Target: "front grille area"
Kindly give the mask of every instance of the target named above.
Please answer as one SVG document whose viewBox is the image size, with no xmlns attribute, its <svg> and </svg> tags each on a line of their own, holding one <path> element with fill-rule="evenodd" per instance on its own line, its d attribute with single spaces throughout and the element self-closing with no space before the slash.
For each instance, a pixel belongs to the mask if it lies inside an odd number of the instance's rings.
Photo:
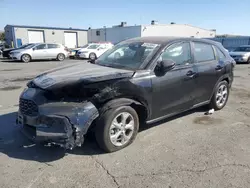
<svg viewBox="0 0 250 188">
<path fill-rule="evenodd" d="M 33 101 L 25 99 L 20 99 L 19 102 L 19 110 L 20 110 L 22 114 L 32 116 L 36 116 L 38 113 L 38 107 Z"/>
</svg>

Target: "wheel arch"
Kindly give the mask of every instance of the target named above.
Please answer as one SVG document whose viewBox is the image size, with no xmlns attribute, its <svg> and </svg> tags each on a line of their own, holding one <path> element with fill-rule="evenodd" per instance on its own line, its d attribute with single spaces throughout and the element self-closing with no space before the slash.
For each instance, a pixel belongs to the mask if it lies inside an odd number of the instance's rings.
<svg viewBox="0 0 250 188">
<path fill-rule="evenodd" d="M 210 96 L 210 102 L 213 96 L 217 86 L 220 82 L 225 81 L 227 82 L 230 87 L 231 82 L 230 84 L 230 79 L 229 75 L 223 75 L 222 78 L 221 76 L 219 80 L 218 78 L 218 81 L 216 83 Z"/>
<path fill-rule="evenodd" d="M 149 114 L 148 106 L 143 102 L 138 100 L 139 99 L 135 99 L 124 97 L 120 98 L 118 98 L 112 99 L 106 102 L 103 106 L 100 111 L 100 115 L 101 114 L 108 110 L 112 108 L 116 108 L 122 106 L 130 106 L 137 112 L 140 122 L 142 122 L 146 120 Z"/>
<path fill-rule="evenodd" d="M 28 53 L 25 53 L 21 55 L 20 60 L 22 60 L 22 58 L 24 55 L 28 55 L 30 58 L 30 62 L 32 59 L 32 55 Z"/>
</svg>

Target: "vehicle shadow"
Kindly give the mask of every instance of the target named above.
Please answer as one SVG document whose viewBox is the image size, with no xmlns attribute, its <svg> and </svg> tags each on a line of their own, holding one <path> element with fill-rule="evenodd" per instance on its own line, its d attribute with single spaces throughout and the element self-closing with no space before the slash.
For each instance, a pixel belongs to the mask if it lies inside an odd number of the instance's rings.
<svg viewBox="0 0 250 188">
<path fill-rule="evenodd" d="M 76 148 L 73 150 L 67 150 L 67 151 L 62 148 L 55 146 L 47 147 L 42 145 L 36 144 L 36 145 L 25 137 L 23 135 L 21 132 L 21 127 L 15 123 L 17 113 L 15 112 L 4 114 L 5 115 L 0 115 L 0 124 L 1 128 L 0 135 L 0 152 L 5 155 L 9 156 L 11 158 L 26 160 L 42 162 L 43 163 L 50 162 L 58 160 L 62 158 L 67 154 L 80 155 L 100 155 L 104 153 L 98 146 L 95 140 L 93 133 L 88 134 L 82 147 L 80 148 Z M 145 131 L 156 126 L 160 126 L 161 124 L 166 123 L 190 114 L 198 112 L 205 112 L 205 109 L 201 108 L 196 109 L 188 111 L 170 118 L 165 119 L 156 123 L 142 125 L 139 132 Z"/>
<path fill-rule="evenodd" d="M 7 59 L 1 59 L 1 62 L 4 63 L 22 63 L 27 64 L 24 62 L 15 60 Z M 44 60 L 32 60 L 31 63 L 34 62 L 46 62 L 55 61 L 57 60 L 46 59 Z"/>
<path fill-rule="evenodd" d="M 20 63 L 18 64 L 22 63 L 27 64 L 27 63 L 20 61 L 9 59 L 1 59 L 0 57 L 0 62 L 3 63 Z M 30 62 L 29 63 L 44 62 L 61 62 L 54 59 L 45 59 L 43 60 L 33 60 Z M 82 60 L 88 60 L 86 59 L 75 59 L 67 58 L 64 60 L 71 60 L 69 61 L 73 60 L 71 61 Z M 63 60 L 62 62 L 64 62 Z"/>
</svg>

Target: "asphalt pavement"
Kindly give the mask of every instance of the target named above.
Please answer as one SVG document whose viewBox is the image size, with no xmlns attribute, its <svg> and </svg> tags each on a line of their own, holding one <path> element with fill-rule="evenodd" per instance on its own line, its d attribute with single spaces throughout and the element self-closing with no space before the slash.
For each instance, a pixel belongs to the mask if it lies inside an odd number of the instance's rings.
<svg viewBox="0 0 250 188">
<path fill-rule="evenodd" d="M 177 188 L 191 187 L 206 188 L 228 188 L 232 187 L 243 188 L 250 187 L 250 65 L 237 65 L 235 71 L 235 78 L 227 106 L 222 110 L 210 115 L 204 115 L 205 109 L 201 108 L 193 110 L 157 123 L 140 127 L 140 131 L 134 143 L 121 151 L 105 155 L 98 147 L 93 137 L 89 134 L 83 146 L 72 151 L 66 151 L 57 147 L 47 147 L 35 145 L 26 139 L 20 132 L 20 127 L 15 124 L 16 113 L 18 106 L 18 97 L 28 81 L 38 74 L 49 69 L 80 61 L 78 60 L 65 60 L 64 62 L 52 61 L 40 61 L 28 63 L 17 63 L 9 61 L 0 62 L 0 187 L 7 188 L 21 187 L 25 188 L 38 187 L 82 187 L 133 188 L 148 187 Z"/>
</svg>

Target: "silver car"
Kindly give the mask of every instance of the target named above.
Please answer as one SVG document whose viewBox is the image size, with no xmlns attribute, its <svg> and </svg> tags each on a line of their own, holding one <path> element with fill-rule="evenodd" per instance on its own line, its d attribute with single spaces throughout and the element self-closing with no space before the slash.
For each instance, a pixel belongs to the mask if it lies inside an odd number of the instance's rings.
<svg viewBox="0 0 250 188">
<path fill-rule="evenodd" d="M 62 61 L 67 57 L 69 56 L 69 51 L 64 46 L 60 44 L 50 43 L 39 43 L 37 44 L 30 45 L 22 49 L 16 50 L 11 51 L 10 54 L 9 53 L 11 59 L 26 62 L 26 63 L 31 61 L 32 60 L 54 59 L 61 61 Z"/>
<path fill-rule="evenodd" d="M 232 58 L 237 62 L 242 63 L 246 63 L 250 64 L 250 45 L 245 45 L 238 47 L 233 51 L 229 53 Z"/>
</svg>

